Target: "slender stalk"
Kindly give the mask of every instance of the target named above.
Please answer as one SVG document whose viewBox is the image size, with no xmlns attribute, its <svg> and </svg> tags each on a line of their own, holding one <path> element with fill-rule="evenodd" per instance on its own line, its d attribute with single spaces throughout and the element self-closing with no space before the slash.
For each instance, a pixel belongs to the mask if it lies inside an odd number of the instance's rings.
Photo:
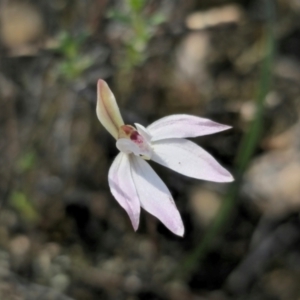
<svg viewBox="0 0 300 300">
<path fill-rule="evenodd" d="M 184 261 L 179 265 L 178 276 L 183 277 L 181 276 L 187 277 L 194 269 L 199 261 L 203 259 L 210 248 L 211 243 L 224 227 L 226 222 L 228 219 L 236 202 L 242 181 L 242 177 L 253 155 L 261 136 L 265 99 L 270 89 L 272 77 L 272 69 L 275 53 L 275 39 L 274 35 L 275 11 L 273 0 L 264 0 L 267 10 L 267 20 L 264 26 L 263 38 L 264 40 L 264 50 L 265 54 L 263 59 L 260 77 L 258 85 L 258 92 L 256 100 L 256 114 L 247 132 L 245 133 L 240 145 L 236 161 L 236 180 L 231 185 L 219 211 L 215 219 L 201 241 L 187 256 Z"/>
</svg>

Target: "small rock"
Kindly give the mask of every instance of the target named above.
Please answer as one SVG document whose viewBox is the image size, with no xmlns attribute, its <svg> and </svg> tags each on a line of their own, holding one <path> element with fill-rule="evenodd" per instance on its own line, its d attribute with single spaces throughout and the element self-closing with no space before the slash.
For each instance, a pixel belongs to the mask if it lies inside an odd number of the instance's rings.
<svg viewBox="0 0 300 300">
<path fill-rule="evenodd" d="M 191 79 L 196 78 L 200 79 L 206 77 L 206 58 L 209 52 L 210 46 L 208 33 L 202 32 L 195 32 L 187 35 L 183 40 L 176 52 L 178 73 L 178 78 L 189 78 Z"/>
<path fill-rule="evenodd" d="M 59 274 L 55 276 L 51 279 L 51 286 L 55 289 L 60 292 L 65 292 L 69 286 L 70 282 L 70 280 L 68 276 L 64 274 Z"/>
<path fill-rule="evenodd" d="M 24 235 L 19 235 L 11 240 L 9 246 L 11 257 L 12 264 L 13 268 L 18 269 L 20 269 L 24 267 L 29 263 L 30 255 L 31 243 L 28 237 Z"/>
<path fill-rule="evenodd" d="M 186 25 L 189 29 L 194 30 L 199 30 L 228 23 L 238 23 L 242 20 L 243 12 L 240 6 L 232 4 L 226 6 L 215 8 L 204 11 L 195 12 L 189 15 L 186 20 Z"/>
<path fill-rule="evenodd" d="M 136 294 L 137 293 L 141 290 L 142 286 L 142 284 L 141 280 L 138 276 L 134 275 L 129 275 L 129 276 L 125 278 L 124 283 L 124 287 L 126 291 L 132 294 Z"/>
<path fill-rule="evenodd" d="M 0 29 L 0 33 L 2 41 L 7 47 L 12 48 L 17 48 L 25 45 L 38 39 L 43 35 L 44 25 L 42 17 L 40 13 L 35 6 L 32 5 L 27 2 L 15 1 L 3 1 L 0 8 L 1 24 Z"/>
<path fill-rule="evenodd" d="M 195 188 L 192 192 L 189 198 L 189 203 L 192 214 L 195 222 L 201 226 L 208 226 L 214 218 L 218 211 L 221 203 L 220 198 L 218 194 L 210 190 L 202 188 Z"/>
<path fill-rule="evenodd" d="M 281 217 L 288 213 L 300 211 L 300 201 L 299 197 L 300 191 L 300 153 L 295 149 L 287 149 L 280 151 L 271 151 L 268 153 L 253 161 L 251 166 L 245 177 L 245 182 L 243 188 L 245 193 L 259 210 L 267 216 L 276 218 Z"/>
<path fill-rule="evenodd" d="M 175 300 L 187 299 L 191 299 L 191 294 L 188 287 L 182 282 L 176 281 L 169 283 L 167 287 L 168 299 Z"/>
<path fill-rule="evenodd" d="M 264 276 L 263 280 L 265 289 L 268 294 L 273 297 L 280 299 L 298 299 L 300 292 L 299 284 L 300 274 L 296 274 L 290 270 L 280 269 L 272 271 Z"/>
</svg>

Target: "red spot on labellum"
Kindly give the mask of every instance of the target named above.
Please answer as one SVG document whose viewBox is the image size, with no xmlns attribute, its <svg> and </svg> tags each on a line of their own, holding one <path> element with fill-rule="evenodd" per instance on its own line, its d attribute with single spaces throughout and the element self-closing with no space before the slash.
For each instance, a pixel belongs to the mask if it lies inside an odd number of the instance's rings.
<svg viewBox="0 0 300 300">
<path fill-rule="evenodd" d="M 136 131 L 132 132 L 132 133 L 130 137 L 131 140 L 133 141 L 137 141 L 139 136 L 138 132 Z"/>
</svg>

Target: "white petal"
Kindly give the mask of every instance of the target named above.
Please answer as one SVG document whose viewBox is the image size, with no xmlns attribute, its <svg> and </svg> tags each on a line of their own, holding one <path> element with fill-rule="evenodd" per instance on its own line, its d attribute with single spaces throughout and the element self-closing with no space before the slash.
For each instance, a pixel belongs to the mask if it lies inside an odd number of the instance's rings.
<svg viewBox="0 0 300 300">
<path fill-rule="evenodd" d="M 135 125 L 139 134 L 148 142 L 150 142 L 152 137 L 147 129 L 143 126 L 137 123 L 135 123 Z"/>
<path fill-rule="evenodd" d="M 173 115 L 162 118 L 149 125 L 147 129 L 152 136 L 152 141 L 170 138 L 179 138 L 194 137 L 206 135 L 211 134 L 225 130 L 232 127 L 225 125 L 217 123 L 208 119 L 202 118 L 196 116 L 181 114 L 179 115 Z"/>
<path fill-rule="evenodd" d="M 118 131 L 120 126 L 125 125 L 122 118 L 117 104 L 114 95 L 111 91 L 106 82 L 100 79 L 97 86 L 97 105 L 96 110 L 97 116 L 99 120 L 106 129 L 116 140 L 118 137 Z"/>
<path fill-rule="evenodd" d="M 131 156 L 130 159 L 133 167 L 132 170 L 133 170 L 132 174 L 142 207 L 147 211 L 156 217 L 171 231 L 179 236 L 183 236 L 184 232 L 184 228 L 182 220 L 180 215 L 177 209 L 171 194 L 167 187 L 150 166 L 149 164 L 142 159 L 138 157 Z"/>
<path fill-rule="evenodd" d="M 165 140 L 157 141 L 152 144 L 153 150 L 152 160 L 173 170 L 184 175 L 194 178 L 207 180 L 217 182 L 229 182 L 234 180 L 230 173 L 219 164 L 210 154 L 194 143 L 188 140 L 182 139 L 167 139 Z"/>
<path fill-rule="evenodd" d="M 137 192 L 133 181 L 131 168 L 130 161 L 130 155 L 119 153 L 115 159 L 109 171 L 108 179 L 111 192 L 115 198 L 128 214 L 131 220 L 134 230 L 137 230 L 139 224 L 140 208 L 140 204 Z"/>
<path fill-rule="evenodd" d="M 137 156 L 141 156 L 148 160 L 150 160 L 152 156 L 152 149 L 150 145 L 145 141 L 142 141 L 142 143 L 138 143 L 138 144 L 126 138 L 120 138 L 122 139 L 118 139 L 116 143 L 116 147 L 122 152 L 128 154 L 132 153 Z"/>
<path fill-rule="evenodd" d="M 117 140 L 116 145 L 117 149 L 122 152 L 127 154 L 134 153 L 135 155 L 139 155 L 140 154 L 140 150 L 138 146 L 133 142 L 130 140 L 126 138 L 122 138 Z"/>
</svg>

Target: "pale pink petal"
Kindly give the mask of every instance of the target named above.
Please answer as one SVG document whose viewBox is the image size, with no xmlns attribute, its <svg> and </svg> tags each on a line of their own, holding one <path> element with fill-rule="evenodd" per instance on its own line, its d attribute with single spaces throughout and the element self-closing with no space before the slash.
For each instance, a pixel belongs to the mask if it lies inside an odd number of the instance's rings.
<svg viewBox="0 0 300 300">
<path fill-rule="evenodd" d="M 177 172 L 189 177 L 217 182 L 229 182 L 234 180 L 230 173 L 219 164 L 210 154 L 194 143 L 188 140 L 182 139 L 167 139 L 163 140 L 157 141 L 152 144 L 153 150 L 152 160 Z"/>
<path fill-rule="evenodd" d="M 211 134 L 225 130 L 232 127 L 225 125 L 217 123 L 208 119 L 202 118 L 196 116 L 181 114 L 178 115 L 173 115 L 162 118 L 149 125 L 147 128 L 152 137 L 152 141 L 170 138 L 179 138 L 194 137 L 206 135 Z"/>
<path fill-rule="evenodd" d="M 130 159 L 133 167 L 132 171 L 133 179 L 135 183 L 141 204 L 142 207 L 151 214 L 158 218 L 166 227 L 176 235 L 183 236 L 184 232 L 184 228 L 182 220 L 180 215 L 177 209 L 171 194 L 166 186 L 150 166 L 149 164 L 139 157 L 131 156 Z"/>
<path fill-rule="evenodd" d="M 130 162 L 130 155 L 123 153 L 119 153 L 115 159 L 109 171 L 108 179 L 111 192 L 115 198 L 128 214 L 131 220 L 134 230 L 137 230 L 139 224 L 140 208 L 140 204 L 137 192 L 132 176 L 132 172 Z"/>
<path fill-rule="evenodd" d="M 118 131 L 120 126 L 124 125 L 124 123 L 114 96 L 106 82 L 100 79 L 97 86 L 97 105 L 96 110 L 97 116 L 99 120 L 106 129 L 116 140 L 118 137 Z"/>
</svg>

